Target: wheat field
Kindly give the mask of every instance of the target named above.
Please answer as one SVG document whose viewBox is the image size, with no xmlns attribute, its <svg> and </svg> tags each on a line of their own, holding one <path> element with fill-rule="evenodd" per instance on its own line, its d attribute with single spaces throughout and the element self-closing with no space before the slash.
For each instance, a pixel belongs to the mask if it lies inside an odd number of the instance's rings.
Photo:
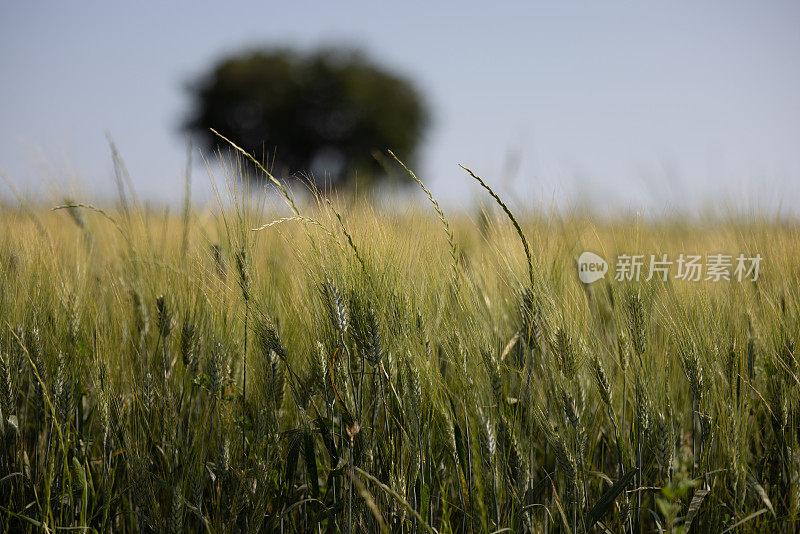
<svg viewBox="0 0 800 534">
<path fill-rule="evenodd" d="M 73 199 L 46 206 L 8 201 L 2 208 L 0 243 L 0 525 L 8 532 L 703 532 L 796 532 L 800 513 L 800 393 L 796 347 L 800 337 L 800 228 L 796 223 L 755 217 L 597 220 L 584 216 L 512 212 L 487 186 L 483 211 L 448 214 L 433 200 L 397 214 L 376 209 L 369 200 L 296 194 L 276 180 L 266 182 L 278 197 L 239 185 L 234 167 L 217 191 L 218 205 L 200 207 L 188 200 L 178 213 L 144 207 L 121 177 L 119 202 L 100 208 Z M 575 259 L 588 249 L 610 260 L 621 254 L 761 254 L 758 281 L 615 280 L 611 275 L 588 286 L 578 280 Z"/>
</svg>

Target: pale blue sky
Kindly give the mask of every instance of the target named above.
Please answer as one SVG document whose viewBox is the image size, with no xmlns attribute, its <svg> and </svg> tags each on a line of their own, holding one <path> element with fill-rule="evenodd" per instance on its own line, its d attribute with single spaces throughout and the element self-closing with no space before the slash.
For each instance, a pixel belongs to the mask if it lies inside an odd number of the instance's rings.
<svg viewBox="0 0 800 534">
<path fill-rule="evenodd" d="M 793 1 L 757 2 L 560 2 L 551 4 L 486 2 L 324 2 L 113 2 L 13 1 L 0 4 L 0 167 L 21 187 L 34 193 L 70 171 L 79 176 L 87 200 L 96 201 L 113 192 L 112 167 L 103 131 L 110 130 L 128 164 L 141 197 L 172 202 L 180 198 L 184 143 L 177 126 L 189 103 L 182 85 L 223 54 L 257 44 L 307 47 L 340 42 L 363 47 L 373 58 L 410 76 L 427 96 L 434 115 L 418 174 L 447 206 L 470 206 L 475 187 L 456 164 L 471 166 L 519 207 L 588 205 L 605 212 L 608 205 L 656 214 L 693 209 L 718 203 L 800 214 L 800 4 Z M 200 196 L 209 190 L 205 171 L 199 167 L 194 174 Z M 516 173 L 508 162 L 519 156 Z"/>
</svg>

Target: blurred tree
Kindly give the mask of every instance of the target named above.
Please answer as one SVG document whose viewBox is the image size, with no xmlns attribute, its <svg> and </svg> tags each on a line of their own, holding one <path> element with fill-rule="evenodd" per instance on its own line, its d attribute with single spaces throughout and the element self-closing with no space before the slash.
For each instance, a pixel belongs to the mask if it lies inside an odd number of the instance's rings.
<svg viewBox="0 0 800 534">
<path fill-rule="evenodd" d="M 282 176 L 310 173 L 317 185 L 325 184 L 338 185 L 358 175 L 359 184 L 384 177 L 380 155 L 390 148 L 402 159 L 413 162 L 414 152 L 428 122 L 428 113 L 421 96 L 408 81 L 373 64 L 357 51 L 346 49 L 326 49 L 308 54 L 279 49 L 243 53 L 221 59 L 211 71 L 189 86 L 195 106 L 185 123 L 186 130 L 197 133 L 200 144 L 208 149 L 225 148 L 227 144 L 208 130 L 213 128 L 258 158 L 274 150 L 273 173 Z"/>
</svg>

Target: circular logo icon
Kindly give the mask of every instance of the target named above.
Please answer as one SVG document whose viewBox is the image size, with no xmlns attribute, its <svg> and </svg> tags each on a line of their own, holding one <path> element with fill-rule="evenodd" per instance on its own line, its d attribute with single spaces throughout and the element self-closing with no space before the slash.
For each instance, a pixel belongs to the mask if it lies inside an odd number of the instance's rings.
<svg viewBox="0 0 800 534">
<path fill-rule="evenodd" d="M 594 253 L 586 251 L 579 256 L 577 263 L 579 279 L 586 284 L 592 283 L 604 277 L 608 270 L 608 263 L 601 257 Z"/>
</svg>

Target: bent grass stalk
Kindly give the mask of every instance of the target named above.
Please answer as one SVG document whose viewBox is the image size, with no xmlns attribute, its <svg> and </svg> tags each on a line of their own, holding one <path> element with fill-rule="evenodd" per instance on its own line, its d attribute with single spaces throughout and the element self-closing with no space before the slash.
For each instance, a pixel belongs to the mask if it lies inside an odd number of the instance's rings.
<svg viewBox="0 0 800 534">
<path fill-rule="evenodd" d="M 422 189 L 433 206 L 443 227 L 448 240 L 452 260 L 454 281 L 456 281 L 459 261 L 459 255 L 452 229 L 439 204 L 430 191 L 411 169 L 410 169 L 390 150 L 388 150 L 389 155 L 401 166 Z"/>
<path fill-rule="evenodd" d="M 534 274 L 531 254 L 527 240 L 519 224 L 511 211 L 495 192 L 477 175 L 472 170 L 462 165 L 458 165 L 471 175 L 483 188 L 487 190 L 494 200 L 498 203 L 512 223 L 522 243 L 527 261 L 530 286 L 533 289 L 534 281 Z"/>
</svg>

